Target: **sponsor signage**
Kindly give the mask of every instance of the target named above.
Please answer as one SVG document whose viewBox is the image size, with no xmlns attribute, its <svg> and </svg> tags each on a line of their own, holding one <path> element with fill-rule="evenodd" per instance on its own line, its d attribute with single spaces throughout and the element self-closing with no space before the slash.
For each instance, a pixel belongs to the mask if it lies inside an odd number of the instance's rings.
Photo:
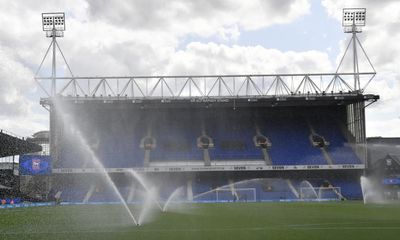
<svg viewBox="0 0 400 240">
<path fill-rule="evenodd" d="M 19 171 L 20 175 L 46 175 L 51 174 L 51 160 L 50 156 L 34 155 L 21 155 L 19 159 Z"/>
<path fill-rule="evenodd" d="M 400 185 L 400 178 L 385 178 L 387 179 L 383 179 L 383 184 L 388 185 Z"/>
<path fill-rule="evenodd" d="M 352 169 L 364 169 L 366 165 L 362 164 L 346 164 L 344 165 L 278 165 L 247 165 L 215 166 L 159 166 L 155 167 L 135 168 L 109 168 L 105 169 L 85 168 L 61 168 L 52 170 L 53 173 L 84 173 L 111 172 L 117 173 L 120 172 L 127 172 L 133 169 L 138 172 L 192 172 L 215 171 L 278 171 L 319 170 L 329 170 Z"/>
</svg>

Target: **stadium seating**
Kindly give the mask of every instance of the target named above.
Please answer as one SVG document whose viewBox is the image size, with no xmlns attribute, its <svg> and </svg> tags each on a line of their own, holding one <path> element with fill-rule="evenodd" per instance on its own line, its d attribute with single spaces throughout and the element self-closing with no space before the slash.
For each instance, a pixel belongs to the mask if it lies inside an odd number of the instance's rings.
<svg viewBox="0 0 400 240">
<path fill-rule="evenodd" d="M 331 179 L 330 182 L 334 185 L 332 186 L 340 187 L 342 195 L 347 199 L 362 199 L 362 193 L 361 186 L 359 181 L 354 179 Z"/>
<path fill-rule="evenodd" d="M 244 112 L 231 110 L 220 112 L 217 116 L 208 118 L 206 126 L 207 131 L 214 142 L 215 148 L 210 150 L 210 156 L 211 160 L 250 160 L 255 159 L 262 160 L 263 158 L 261 150 L 255 147 L 253 140 L 254 135 L 256 134 L 253 121 L 248 112 Z"/>
<path fill-rule="evenodd" d="M 179 115 L 166 113 L 166 114 L 161 115 L 159 120 L 154 122 L 154 127 L 153 131 L 156 142 L 157 143 L 155 149 L 151 152 L 150 157 L 151 161 L 203 161 L 202 150 L 197 148 L 196 142 L 201 133 L 200 124 L 195 122 L 195 119 L 190 118 L 190 113 Z"/>
<path fill-rule="evenodd" d="M 259 121 L 261 124 L 262 133 L 269 138 L 272 143 L 272 147 L 269 151 L 273 164 L 278 165 L 318 165 L 327 164 L 327 163 L 319 149 L 312 146 L 309 137 L 310 133 L 306 123 L 302 118 L 295 119 L 287 118 L 264 118 Z"/>
<path fill-rule="evenodd" d="M 62 201 L 67 202 L 82 202 L 88 190 L 89 189 L 85 189 L 78 187 L 70 187 L 62 190 L 61 190 L 62 192 L 61 197 Z"/>
<path fill-rule="evenodd" d="M 164 163 L 173 162 L 204 162 L 203 151 L 197 147 L 197 139 L 202 133 L 202 125 L 206 134 L 212 139 L 215 146 L 209 149 L 211 161 L 251 161 L 264 159 L 261 149 L 255 146 L 253 139 L 256 134 L 256 124 L 261 134 L 268 138 L 272 145 L 267 151 L 274 165 L 323 165 L 328 163 L 320 149 L 312 145 L 310 139 L 311 131 L 310 126 L 330 144 L 325 148 L 334 164 L 356 164 L 360 162 L 344 136 L 336 118 L 331 115 L 322 114 L 308 119 L 299 113 L 290 114 L 277 112 L 271 113 L 266 109 L 246 110 L 220 109 L 219 111 L 213 110 L 180 110 L 155 113 L 144 112 L 139 115 L 125 114 L 117 115 L 97 113 L 95 121 L 83 123 L 81 128 L 82 134 L 90 147 L 105 167 L 110 168 L 119 168 L 142 167 L 144 163 L 144 149 L 140 147 L 141 140 L 148 135 L 148 129 L 151 129 L 151 136 L 155 141 L 155 147 L 150 150 L 150 162 Z M 60 161 L 55 163 L 54 168 L 85 168 L 94 166 L 89 153 L 81 143 L 75 139 L 76 133 L 65 130 L 65 134 L 60 141 Z M 101 132 L 97 129 L 106 129 Z"/>
<path fill-rule="evenodd" d="M 360 163 L 360 161 L 346 140 L 342 133 L 338 123 L 334 118 L 327 117 L 325 118 L 321 118 L 316 121 L 313 121 L 313 126 L 318 134 L 322 135 L 330 144 L 327 148 L 327 150 L 334 162 L 334 164 L 355 164 Z"/>
<path fill-rule="evenodd" d="M 287 184 L 286 180 L 277 178 L 279 179 L 257 179 L 253 181 L 245 182 L 235 185 L 237 189 L 244 188 L 254 188 L 256 191 L 256 201 L 271 201 L 278 200 L 297 199 L 297 198 Z"/>
</svg>

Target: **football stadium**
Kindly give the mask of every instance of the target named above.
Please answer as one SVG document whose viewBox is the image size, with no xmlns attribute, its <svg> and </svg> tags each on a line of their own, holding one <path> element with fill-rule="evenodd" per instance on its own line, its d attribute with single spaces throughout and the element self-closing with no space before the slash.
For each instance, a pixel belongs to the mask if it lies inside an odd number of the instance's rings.
<svg viewBox="0 0 400 240">
<path fill-rule="evenodd" d="M 51 42 L 37 72 L 39 72 L 45 59 L 53 57 L 51 77 L 35 77 L 36 82 L 45 94 L 39 102 L 50 114 L 50 131 L 39 132 L 26 139 L 4 131 L 0 133 L 1 156 L 2 160 L 0 190 L 0 239 L 397 239 L 400 235 L 400 160 L 399 139 L 366 138 L 365 108 L 379 100 L 380 96 L 368 93 L 367 88 L 376 72 L 357 36 L 365 24 L 366 12 L 364 8 L 343 9 L 343 25 L 345 32 L 352 36 L 337 71 L 333 73 L 307 73 L 155 76 L 74 76 L 57 41 L 65 35 L 65 13 L 42 13 L 43 29 Z M 55 54 L 62 57 L 71 76 L 57 76 Z M 358 60 L 363 55 L 368 61 L 372 71 L 359 71 Z M 346 56 L 352 58 L 352 65 L 343 67 Z M 351 71 L 341 71 L 350 66 Z"/>
</svg>

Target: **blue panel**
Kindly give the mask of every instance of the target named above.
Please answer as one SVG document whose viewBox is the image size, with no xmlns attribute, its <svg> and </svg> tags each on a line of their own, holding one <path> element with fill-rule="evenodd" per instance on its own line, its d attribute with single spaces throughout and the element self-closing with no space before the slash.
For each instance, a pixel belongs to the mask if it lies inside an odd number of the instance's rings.
<svg viewBox="0 0 400 240">
<path fill-rule="evenodd" d="M 387 179 L 383 179 L 383 184 L 388 185 L 400 185 L 400 178 L 385 178 Z"/>
<path fill-rule="evenodd" d="M 21 175 L 47 175 L 51 174 L 51 160 L 50 156 L 30 155 L 21 155 L 19 159 L 19 170 Z"/>
</svg>

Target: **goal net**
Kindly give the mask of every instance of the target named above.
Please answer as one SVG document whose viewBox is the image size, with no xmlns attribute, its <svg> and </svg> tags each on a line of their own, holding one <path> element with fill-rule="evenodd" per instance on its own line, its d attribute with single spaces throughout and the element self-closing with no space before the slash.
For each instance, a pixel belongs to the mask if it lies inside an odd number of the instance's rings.
<svg viewBox="0 0 400 240">
<path fill-rule="evenodd" d="M 301 199 L 310 200 L 338 200 L 343 199 L 343 197 L 341 193 L 341 188 L 339 187 L 301 187 L 300 190 L 300 197 Z"/>
<path fill-rule="evenodd" d="M 218 188 L 220 189 L 216 189 L 216 198 L 217 202 L 256 202 L 256 189 L 254 188 L 237 188 L 233 189 L 227 188 Z"/>
</svg>

